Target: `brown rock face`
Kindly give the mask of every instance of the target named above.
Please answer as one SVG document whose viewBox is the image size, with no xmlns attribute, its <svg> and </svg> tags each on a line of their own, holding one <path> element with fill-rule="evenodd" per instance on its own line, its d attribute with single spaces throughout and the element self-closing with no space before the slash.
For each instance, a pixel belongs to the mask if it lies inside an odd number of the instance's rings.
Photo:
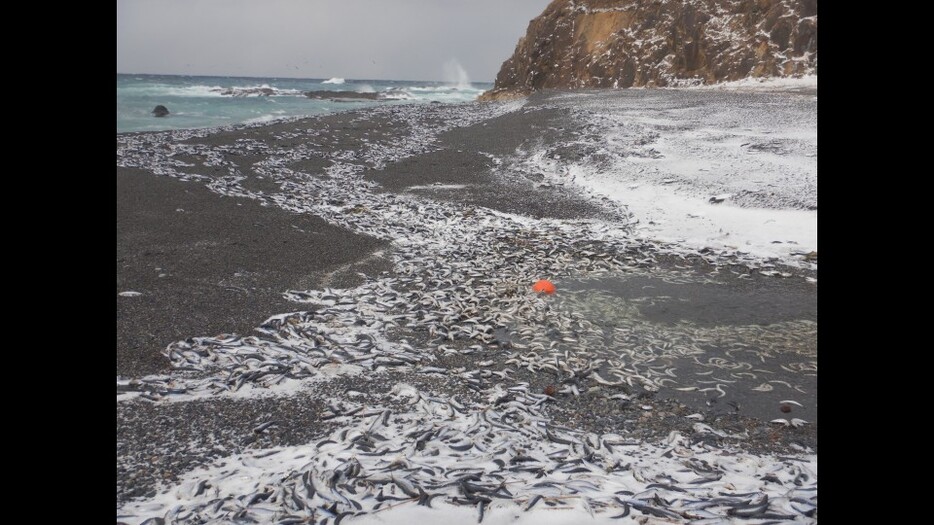
<svg viewBox="0 0 934 525">
<path fill-rule="evenodd" d="M 596 88 L 646 86 L 650 87 L 708 84 L 751 77 L 800 76 L 817 72 L 817 0 L 554 0 L 541 15 L 530 22 L 527 33 L 519 42 L 512 57 L 504 62 L 497 76 L 494 89 L 484 95 L 484 99 L 496 99 L 508 94 L 525 93 L 546 88 Z"/>
</svg>

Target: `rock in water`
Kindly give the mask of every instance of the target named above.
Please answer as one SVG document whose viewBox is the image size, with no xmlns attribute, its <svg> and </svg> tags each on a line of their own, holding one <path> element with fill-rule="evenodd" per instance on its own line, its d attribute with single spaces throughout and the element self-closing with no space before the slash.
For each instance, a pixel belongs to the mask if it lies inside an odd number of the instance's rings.
<svg viewBox="0 0 934 525">
<path fill-rule="evenodd" d="M 164 106 L 162 105 L 157 105 L 152 111 L 151 113 L 156 117 L 163 117 L 169 114 L 170 113 L 168 109 Z"/>
<path fill-rule="evenodd" d="M 513 56 L 504 62 L 496 78 L 494 89 L 481 96 L 481 100 L 498 100 L 543 89 L 653 87 L 709 84 L 752 77 L 795 77 L 817 73 L 817 0 L 698 0 L 691 2 L 676 0 L 554 0 L 541 15 L 531 21 L 526 34 L 518 43 Z"/>
</svg>

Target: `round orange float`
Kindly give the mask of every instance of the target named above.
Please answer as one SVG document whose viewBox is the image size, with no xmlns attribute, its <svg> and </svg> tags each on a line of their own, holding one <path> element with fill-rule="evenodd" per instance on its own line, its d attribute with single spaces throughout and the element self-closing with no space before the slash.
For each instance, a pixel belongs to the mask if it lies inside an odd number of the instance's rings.
<svg viewBox="0 0 934 525">
<path fill-rule="evenodd" d="M 547 280 L 543 279 L 536 282 L 533 286 L 533 291 L 540 293 L 553 294 L 556 289 L 553 283 Z"/>
</svg>

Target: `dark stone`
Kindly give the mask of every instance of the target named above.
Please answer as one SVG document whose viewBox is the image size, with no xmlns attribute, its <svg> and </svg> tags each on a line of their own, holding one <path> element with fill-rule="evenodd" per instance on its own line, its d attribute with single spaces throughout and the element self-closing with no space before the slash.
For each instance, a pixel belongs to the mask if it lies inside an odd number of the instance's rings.
<svg viewBox="0 0 934 525">
<path fill-rule="evenodd" d="M 157 105 L 152 111 L 151 113 L 156 117 L 163 117 L 169 114 L 170 113 L 168 109 L 164 106 L 162 105 Z"/>
<path fill-rule="evenodd" d="M 794 28 L 791 21 L 787 19 L 782 19 L 775 24 L 770 33 L 770 40 L 777 45 L 782 49 L 789 47 L 789 40 Z"/>
<path fill-rule="evenodd" d="M 213 89 L 210 91 L 218 92 L 223 96 L 241 97 L 252 96 L 272 96 L 276 94 L 276 89 L 265 87 L 258 87 L 256 88 L 227 88 L 223 90 Z"/>
</svg>

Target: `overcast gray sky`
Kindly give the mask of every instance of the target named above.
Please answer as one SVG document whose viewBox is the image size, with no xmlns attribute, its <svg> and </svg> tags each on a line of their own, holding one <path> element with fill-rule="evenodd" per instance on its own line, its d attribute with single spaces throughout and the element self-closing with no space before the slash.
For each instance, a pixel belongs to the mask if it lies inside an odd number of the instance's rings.
<svg viewBox="0 0 934 525">
<path fill-rule="evenodd" d="M 542 12 L 551 0 L 117 0 L 117 73 L 135 73 L 324 78 L 420 80 L 446 80 L 444 64 L 456 59 L 473 81 L 492 81 L 503 61 L 511 55 L 519 38 L 524 34 L 529 21 Z"/>
</svg>

